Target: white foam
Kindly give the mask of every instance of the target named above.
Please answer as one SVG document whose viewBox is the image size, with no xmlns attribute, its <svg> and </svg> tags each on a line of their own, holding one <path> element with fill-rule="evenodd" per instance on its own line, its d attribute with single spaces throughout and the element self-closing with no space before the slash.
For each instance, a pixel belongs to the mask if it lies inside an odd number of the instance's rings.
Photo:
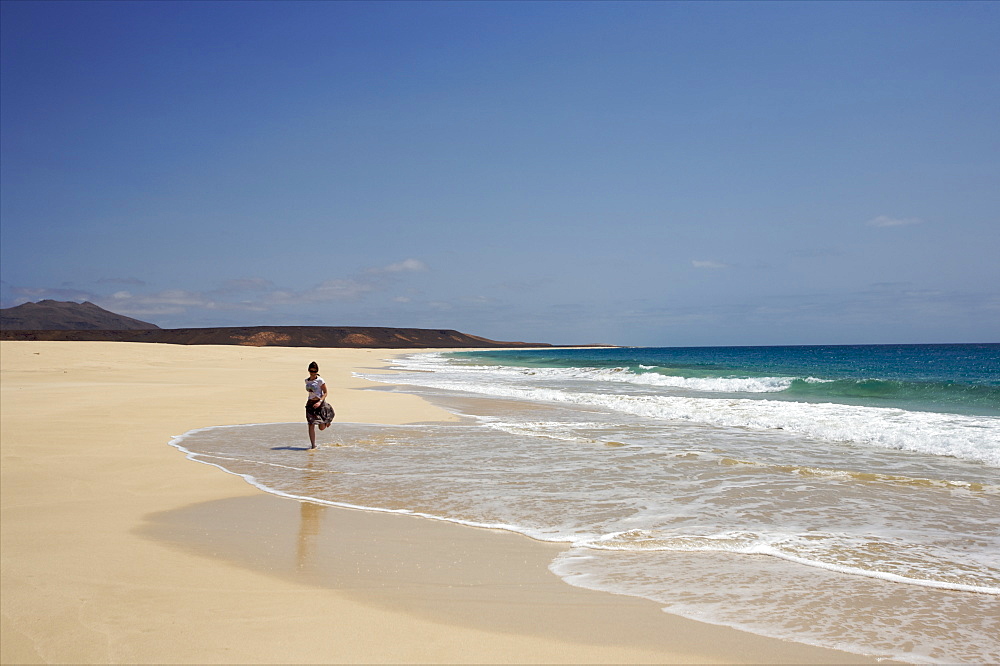
<svg viewBox="0 0 1000 666">
<path fill-rule="evenodd" d="M 286 492 L 261 481 L 253 475 L 232 471 L 221 464 L 204 459 L 206 457 L 243 463 L 300 470 L 299 468 L 232 457 L 192 451 L 181 444 L 183 440 L 198 433 L 218 429 L 281 425 L 271 423 L 212 426 L 193 430 L 171 439 L 168 444 L 183 452 L 187 459 L 214 467 L 228 474 L 240 477 L 249 484 L 264 492 L 285 498 L 342 508 L 413 516 L 472 527 L 503 530 L 520 534 L 542 541 L 558 543 L 572 543 L 580 537 L 553 535 L 545 532 L 507 523 L 466 520 L 406 509 L 395 509 L 328 500 L 311 496 Z M 376 427 L 386 427 L 380 424 Z"/>
<path fill-rule="evenodd" d="M 737 428 L 778 429 L 829 441 L 846 442 L 940 456 L 951 456 L 1000 468 L 1000 418 L 928 412 L 917 412 L 894 408 L 869 407 L 828 403 L 814 403 L 742 398 L 714 398 L 648 394 L 638 395 L 616 392 L 573 391 L 561 386 L 548 387 L 536 380 L 540 373 L 526 375 L 524 371 L 501 367 L 471 366 L 449 366 L 439 357 L 406 363 L 409 370 L 416 365 L 425 372 L 366 376 L 370 380 L 423 386 L 528 401 L 545 401 L 597 407 L 651 419 L 681 421 Z M 610 371 L 601 371 L 602 382 Z M 564 379 L 575 371 L 563 372 Z"/>
<path fill-rule="evenodd" d="M 803 538 L 793 535 L 771 535 L 767 537 L 753 533 L 737 532 L 704 535 L 676 534 L 658 538 L 640 530 L 630 532 L 622 532 L 605 535 L 596 541 L 576 541 L 573 546 L 601 550 L 697 552 L 722 552 L 751 555 L 765 555 L 807 566 L 842 573 L 931 588 L 984 594 L 1000 596 L 1000 585 L 975 585 L 929 578 L 917 578 L 879 570 L 848 565 L 814 557 L 805 557 L 789 552 L 788 546 Z M 845 545 L 844 535 L 839 535 L 834 540 L 841 551 Z M 813 544 L 824 535 L 812 533 L 807 538 Z M 879 542 L 878 537 L 870 537 L 869 542 Z M 958 563 L 952 563 L 949 568 L 956 568 Z"/>
<path fill-rule="evenodd" d="M 864 461 L 886 461 L 886 454 L 872 450 L 845 454 L 816 440 L 788 439 L 799 448 L 783 449 L 786 438 L 782 433 L 761 434 L 630 419 L 604 419 L 596 409 L 546 409 L 552 420 L 537 420 L 538 410 L 519 412 L 514 404 L 510 412 L 480 419 L 477 424 L 394 426 L 341 423 L 341 436 L 354 440 L 352 446 L 306 453 L 284 446 L 299 430 L 250 431 L 230 439 L 225 426 L 189 442 L 188 438 L 213 428 L 198 429 L 170 441 L 189 458 L 224 470 L 273 495 L 331 506 L 416 516 L 460 524 L 516 532 L 539 540 L 571 544 L 573 557 L 559 558 L 550 568 L 571 583 L 654 599 L 678 614 L 724 624 L 751 618 L 746 630 L 803 641 L 802 629 L 786 622 L 789 607 L 806 611 L 816 606 L 815 586 L 835 585 L 824 592 L 823 608 L 883 584 L 907 584 L 892 597 L 928 599 L 915 606 L 931 614 L 942 612 L 939 597 L 948 603 L 960 596 L 986 598 L 976 609 L 998 604 L 1000 574 L 995 535 L 995 486 L 974 493 L 972 486 L 945 482 L 917 483 L 912 470 L 941 469 L 940 480 L 958 463 L 935 461 L 864 467 Z M 850 610 L 840 609 L 811 624 L 803 638 L 830 647 L 859 636 L 855 651 L 924 637 L 918 629 L 877 626 L 878 642 L 872 643 L 868 626 L 859 634 Z M 694 593 L 672 564 L 687 557 L 707 557 L 727 568 L 733 586 L 718 586 L 696 579 Z M 821 468 L 820 463 L 857 463 L 867 470 L 889 469 L 894 473 L 857 481 L 849 470 Z M 303 486 L 304 456 L 330 475 Z M 942 654 L 963 656 L 963 636 L 955 635 Z M 818 503 L 801 512 L 796 493 L 808 492 Z M 634 443 L 627 447 L 592 446 L 614 438 Z M 687 593 L 684 599 L 663 592 L 674 584 Z M 760 565 L 778 573 L 768 578 L 756 576 Z M 688 570 L 693 579 L 707 571 L 701 567 Z M 879 498 L 879 512 L 870 511 L 871 498 Z M 793 472 L 801 469 L 809 478 L 800 481 Z"/>
<path fill-rule="evenodd" d="M 487 374 L 496 379 L 514 380 L 528 378 L 538 382 L 560 382 L 578 380 L 600 381 L 643 386 L 684 389 L 688 391 L 734 393 L 773 393 L 788 390 L 795 377 L 758 377 L 754 378 L 726 377 L 695 378 L 661 374 L 657 372 L 636 373 L 624 367 L 604 368 L 589 367 L 569 368 L 523 368 L 507 366 L 466 365 L 450 366 L 441 354 L 429 354 L 416 358 L 406 357 L 397 361 L 396 369 L 438 372 L 449 370 L 465 374 Z M 643 369 L 650 370 L 655 366 L 639 366 Z"/>
<path fill-rule="evenodd" d="M 992 620 L 997 604 L 994 595 L 965 594 L 914 586 L 891 597 L 877 582 L 854 576 L 832 578 L 791 570 L 781 558 L 755 558 L 752 563 L 707 552 L 673 553 L 666 559 L 652 558 L 642 579 L 623 576 L 629 566 L 615 557 L 588 555 L 574 549 L 557 556 L 549 568 L 555 575 L 578 587 L 647 598 L 659 603 L 665 612 L 695 620 L 780 639 L 909 663 L 994 663 L 1000 652 Z M 967 622 L 963 618 L 981 616 L 983 622 Z M 921 633 L 922 627 L 936 627 L 933 632 Z"/>
</svg>

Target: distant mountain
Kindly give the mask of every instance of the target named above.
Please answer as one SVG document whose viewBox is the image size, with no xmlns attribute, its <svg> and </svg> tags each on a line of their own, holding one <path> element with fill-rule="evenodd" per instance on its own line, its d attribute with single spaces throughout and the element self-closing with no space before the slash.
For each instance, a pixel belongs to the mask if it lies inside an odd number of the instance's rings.
<svg viewBox="0 0 1000 666">
<path fill-rule="evenodd" d="M 109 331 L 128 330 L 159 330 L 156 325 L 110 312 L 90 302 L 79 303 L 44 300 L 37 303 L 27 303 L 14 307 L 0 310 L 0 329 L 6 331 L 41 330 L 105 330 Z"/>
</svg>

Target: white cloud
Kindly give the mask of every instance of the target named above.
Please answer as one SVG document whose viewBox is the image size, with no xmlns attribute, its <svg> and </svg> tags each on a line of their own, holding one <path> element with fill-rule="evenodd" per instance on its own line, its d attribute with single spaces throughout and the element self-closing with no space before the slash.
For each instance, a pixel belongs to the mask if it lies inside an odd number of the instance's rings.
<svg viewBox="0 0 1000 666">
<path fill-rule="evenodd" d="M 908 226 L 922 223 L 922 220 L 917 218 L 895 218 L 883 215 L 881 215 L 866 223 L 870 226 L 883 228 L 888 227 L 895 227 Z"/>
<path fill-rule="evenodd" d="M 307 302 L 350 301 L 356 300 L 377 289 L 376 285 L 352 279 L 337 279 L 325 281 L 310 289 L 297 293 L 298 301 Z"/>
<path fill-rule="evenodd" d="M 427 303 L 428 307 L 440 311 L 449 311 L 453 309 L 453 305 L 447 302 L 441 301 L 432 301 Z"/>
<path fill-rule="evenodd" d="M 430 270 L 425 263 L 415 258 L 409 258 L 384 266 L 365 269 L 353 276 L 327 280 L 303 289 L 284 289 L 263 278 L 255 277 L 226 280 L 219 288 L 202 291 L 170 289 L 147 293 L 135 290 L 119 290 L 109 295 L 97 294 L 83 290 L 15 287 L 8 290 L 17 298 L 17 303 L 47 298 L 82 301 L 89 300 L 118 313 L 134 316 L 151 315 L 184 315 L 196 310 L 266 312 L 277 308 L 360 301 L 370 294 L 389 290 L 403 278 L 403 274 Z M 144 284 L 138 280 L 104 280 L 101 284 Z M 398 297 L 395 302 L 409 302 L 408 298 Z"/>
<path fill-rule="evenodd" d="M 402 261 L 382 267 L 375 267 L 367 269 L 366 273 L 375 274 L 395 273 L 408 272 L 420 272 L 428 270 L 427 264 L 417 259 L 409 258 Z"/>
<path fill-rule="evenodd" d="M 708 260 L 692 260 L 692 264 L 695 268 L 706 269 L 722 269 L 729 268 L 729 265 L 724 263 Z"/>
<path fill-rule="evenodd" d="M 271 281 L 261 278 L 241 278 L 239 279 L 232 279 L 225 282 L 219 292 L 265 291 L 274 289 L 274 285 Z"/>
<path fill-rule="evenodd" d="M 70 288 L 55 288 L 13 287 L 9 291 L 19 302 L 38 301 L 47 299 L 65 301 L 93 301 L 94 296 L 91 292 Z"/>
<path fill-rule="evenodd" d="M 120 291 L 107 298 L 101 297 L 95 297 L 95 302 L 100 305 L 120 314 L 133 315 L 179 314 L 190 308 L 211 309 L 220 309 L 219 303 L 200 292 L 173 289 L 147 294 L 136 294 L 126 291 Z"/>
<path fill-rule="evenodd" d="M 212 303 L 200 292 L 195 292 L 179 289 L 165 290 L 151 296 L 161 302 L 167 304 L 190 306 L 203 306 Z"/>
<path fill-rule="evenodd" d="M 105 278 L 97 281 L 98 284 L 114 284 L 134 286 L 145 286 L 146 282 L 133 277 L 127 278 Z"/>
</svg>

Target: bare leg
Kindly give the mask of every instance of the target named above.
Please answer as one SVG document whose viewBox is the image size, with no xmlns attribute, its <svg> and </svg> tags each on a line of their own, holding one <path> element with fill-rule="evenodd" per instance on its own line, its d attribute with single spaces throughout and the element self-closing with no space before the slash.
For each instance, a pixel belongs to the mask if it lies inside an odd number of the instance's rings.
<svg viewBox="0 0 1000 666">
<path fill-rule="evenodd" d="M 308 426 L 309 435 L 311 444 L 311 449 L 316 449 L 316 440 L 315 425 L 310 423 Z"/>
</svg>

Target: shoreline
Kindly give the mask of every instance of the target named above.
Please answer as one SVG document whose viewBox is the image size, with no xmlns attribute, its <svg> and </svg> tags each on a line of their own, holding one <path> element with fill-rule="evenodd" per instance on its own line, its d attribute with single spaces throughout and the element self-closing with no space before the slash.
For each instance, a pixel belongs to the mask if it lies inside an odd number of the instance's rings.
<svg viewBox="0 0 1000 666">
<path fill-rule="evenodd" d="M 420 350 L 181 346 L 114 342 L 1 342 L 2 404 L 3 663 L 86 662 L 618 662 L 701 663 L 748 662 L 870 663 L 874 659 L 755 635 L 666 615 L 652 602 L 571 587 L 546 569 L 559 547 L 516 534 L 398 515 L 330 507 L 310 517 L 306 503 L 266 494 L 239 478 L 191 461 L 168 444 L 175 437 L 197 428 L 253 422 L 301 422 L 300 384 L 308 361 L 318 360 L 340 420 L 390 424 L 457 420 L 456 416 L 414 395 L 377 389 L 387 387 L 350 376 L 352 370 L 384 367 L 383 359 Z"/>
</svg>

